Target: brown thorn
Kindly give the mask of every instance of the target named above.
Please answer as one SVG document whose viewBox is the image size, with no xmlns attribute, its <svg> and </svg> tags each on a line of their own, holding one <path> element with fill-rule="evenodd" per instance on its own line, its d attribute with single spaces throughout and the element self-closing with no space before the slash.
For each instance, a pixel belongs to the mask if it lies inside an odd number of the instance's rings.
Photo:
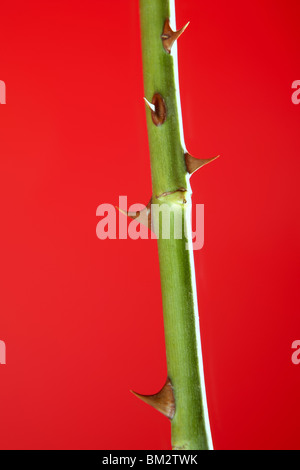
<svg viewBox="0 0 300 470">
<path fill-rule="evenodd" d="M 142 395 L 135 392 L 131 391 L 135 396 L 151 406 L 171 420 L 172 420 L 175 414 L 175 400 L 171 381 L 168 377 L 164 386 L 161 391 L 156 394 L 152 395 Z"/>
<path fill-rule="evenodd" d="M 150 103 L 145 97 L 144 99 L 146 104 L 149 108 L 151 111 L 151 115 L 153 123 L 154 123 L 157 127 L 162 125 L 165 122 L 167 115 L 166 107 L 165 102 L 163 98 L 159 93 L 155 93 L 152 99 L 152 103 Z"/>
<path fill-rule="evenodd" d="M 152 197 L 149 202 L 145 208 L 140 211 L 134 212 L 125 211 L 116 206 L 117 209 L 123 214 L 127 216 L 145 226 L 149 229 L 151 230 L 151 207 Z"/>
<path fill-rule="evenodd" d="M 187 23 L 184 27 L 177 31 L 173 31 L 170 26 L 170 20 L 166 19 L 164 26 L 163 32 L 161 36 L 162 42 L 165 50 L 169 55 L 171 52 L 171 50 L 174 43 L 183 33 L 189 24 L 190 22 Z"/>
<path fill-rule="evenodd" d="M 186 153 L 185 154 L 185 161 L 188 173 L 191 175 L 200 168 L 205 165 L 213 161 L 219 157 L 219 155 L 215 157 L 208 159 L 197 159 L 191 156 L 190 154 Z"/>
</svg>

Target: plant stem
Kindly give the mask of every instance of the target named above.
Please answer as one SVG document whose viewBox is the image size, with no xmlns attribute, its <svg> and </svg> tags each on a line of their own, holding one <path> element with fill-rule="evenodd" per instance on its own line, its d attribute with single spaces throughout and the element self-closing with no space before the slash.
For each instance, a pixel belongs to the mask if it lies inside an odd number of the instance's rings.
<svg viewBox="0 0 300 470">
<path fill-rule="evenodd" d="M 184 156 L 186 152 L 181 122 L 181 111 L 178 84 L 177 55 L 177 47 L 175 42 L 170 55 L 164 50 L 161 37 L 166 19 L 170 18 L 171 28 L 175 30 L 175 9 L 173 0 L 140 0 L 140 11 L 145 97 L 150 101 L 156 92 L 163 97 L 167 112 L 166 121 L 159 127 L 153 123 L 150 110 L 147 110 L 147 123 L 151 162 L 152 186 L 153 193 L 152 204 L 167 204 L 175 214 L 179 214 L 187 229 L 187 235 L 175 240 L 174 233 L 169 240 L 158 237 L 158 245 L 163 307 L 168 375 L 172 383 L 176 409 L 174 417 L 171 421 L 173 449 L 212 449 L 212 443 L 207 409 L 201 349 L 192 241 L 191 236 L 191 193 L 188 173 Z"/>
</svg>

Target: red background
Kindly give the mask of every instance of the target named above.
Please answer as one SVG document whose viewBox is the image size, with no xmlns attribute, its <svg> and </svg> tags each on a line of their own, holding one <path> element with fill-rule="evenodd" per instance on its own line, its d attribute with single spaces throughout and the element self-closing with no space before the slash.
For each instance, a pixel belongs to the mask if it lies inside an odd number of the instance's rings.
<svg viewBox="0 0 300 470">
<path fill-rule="evenodd" d="M 16 1 L 1 3 L 0 58 L 0 77 L 7 85 L 7 104 L 0 107 L 0 174 L 1 228 L 0 339 L 7 343 L 7 365 L 0 367 L 0 448 L 170 449 L 169 421 L 136 399 L 128 390 L 152 394 L 164 384 L 166 370 L 158 260 L 155 240 L 97 240 L 95 210 L 100 203 L 118 204 L 119 195 L 128 195 L 128 203 L 147 203 L 151 192 L 150 170 L 144 106 L 138 7 L 138 0 Z M 195 254 L 207 392 L 214 444 L 217 449 L 300 449 L 300 412 L 299 401 L 300 367 L 291 363 L 291 343 L 300 337 L 299 302 L 299 138 L 300 106 L 292 105 L 292 81 L 299 79 L 300 5 L 298 0 L 213 1 L 177 0 L 177 26 L 192 22 L 179 43 L 179 62 L 183 117 L 187 147 L 194 156 L 206 158 L 220 153 L 222 157 L 192 177 L 194 203 L 205 203 L 205 247 Z"/>
</svg>

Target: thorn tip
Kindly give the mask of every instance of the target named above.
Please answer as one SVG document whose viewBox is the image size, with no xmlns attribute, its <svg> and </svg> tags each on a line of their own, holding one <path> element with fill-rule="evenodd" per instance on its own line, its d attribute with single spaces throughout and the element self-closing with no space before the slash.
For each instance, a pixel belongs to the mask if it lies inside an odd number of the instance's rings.
<svg viewBox="0 0 300 470">
<path fill-rule="evenodd" d="M 152 395 L 142 395 L 135 392 L 131 390 L 131 391 L 136 397 L 140 399 L 147 404 L 153 407 L 171 420 L 172 420 L 175 414 L 175 400 L 171 381 L 168 377 L 164 386 L 161 391 L 156 394 Z"/>
<path fill-rule="evenodd" d="M 169 18 L 167 18 L 164 24 L 163 32 L 161 36 L 162 42 L 165 50 L 169 55 L 171 52 L 171 50 L 174 43 L 183 33 L 186 29 L 190 23 L 191 22 L 189 22 L 179 30 L 177 31 L 173 31 L 170 26 L 170 22 Z"/>
<path fill-rule="evenodd" d="M 185 153 L 185 161 L 188 173 L 191 175 L 198 170 L 198 169 L 211 162 L 218 158 L 220 155 L 213 157 L 209 159 L 197 159 L 192 156 L 188 153 Z"/>
<path fill-rule="evenodd" d="M 150 109 L 152 111 L 155 113 L 156 111 L 155 105 L 151 103 L 144 97 L 144 100 L 146 104 Z"/>
</svg>

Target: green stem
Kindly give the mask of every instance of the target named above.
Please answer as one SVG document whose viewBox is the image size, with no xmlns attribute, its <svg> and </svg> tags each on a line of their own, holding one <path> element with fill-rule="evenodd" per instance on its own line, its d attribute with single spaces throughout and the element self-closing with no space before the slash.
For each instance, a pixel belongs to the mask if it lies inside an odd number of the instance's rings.
<svg viewBox="0 0 300 470">
<path fill-rule="evenodd" d="M 160 126 L 155 126 L 152 120 L 150 110 L 147 110 L 147 123 L 151 160 L 152 186 L 153 191 L 152 204 L 167 204 L 174 213 L 179 214 L 188 229 L 188 235 L 176 240 L 174 234 L 168 239 L 158 238 L 158 245 L 162 292 L 167 363 L 168 375 L 172 383 L 176 409 L 175 414 L 171 422 L 172 432 L 172 449 L 212 449 L 212 444 L 206 400 L 200 340 L 199 323 L 191 231 L 190 211 L 191 207 L 191 195 L 189 179 L 184 157 L 186 150 L 183 138 L 179 92 L 177 84 L 177 54 L 176 43 L 173 47 L 172 53 L 168 55 L 163 46 L 161 36 L 166 18 L 170 18 L 171 26 L 175 27 L 174 8 L 174 0 L 140 0 L 140 9 L 142 44 L 145 96 L 150 102 L 155 93 L 159 93 L 165 101 L 167 112 L 166 121 Z"/>
</svg>

